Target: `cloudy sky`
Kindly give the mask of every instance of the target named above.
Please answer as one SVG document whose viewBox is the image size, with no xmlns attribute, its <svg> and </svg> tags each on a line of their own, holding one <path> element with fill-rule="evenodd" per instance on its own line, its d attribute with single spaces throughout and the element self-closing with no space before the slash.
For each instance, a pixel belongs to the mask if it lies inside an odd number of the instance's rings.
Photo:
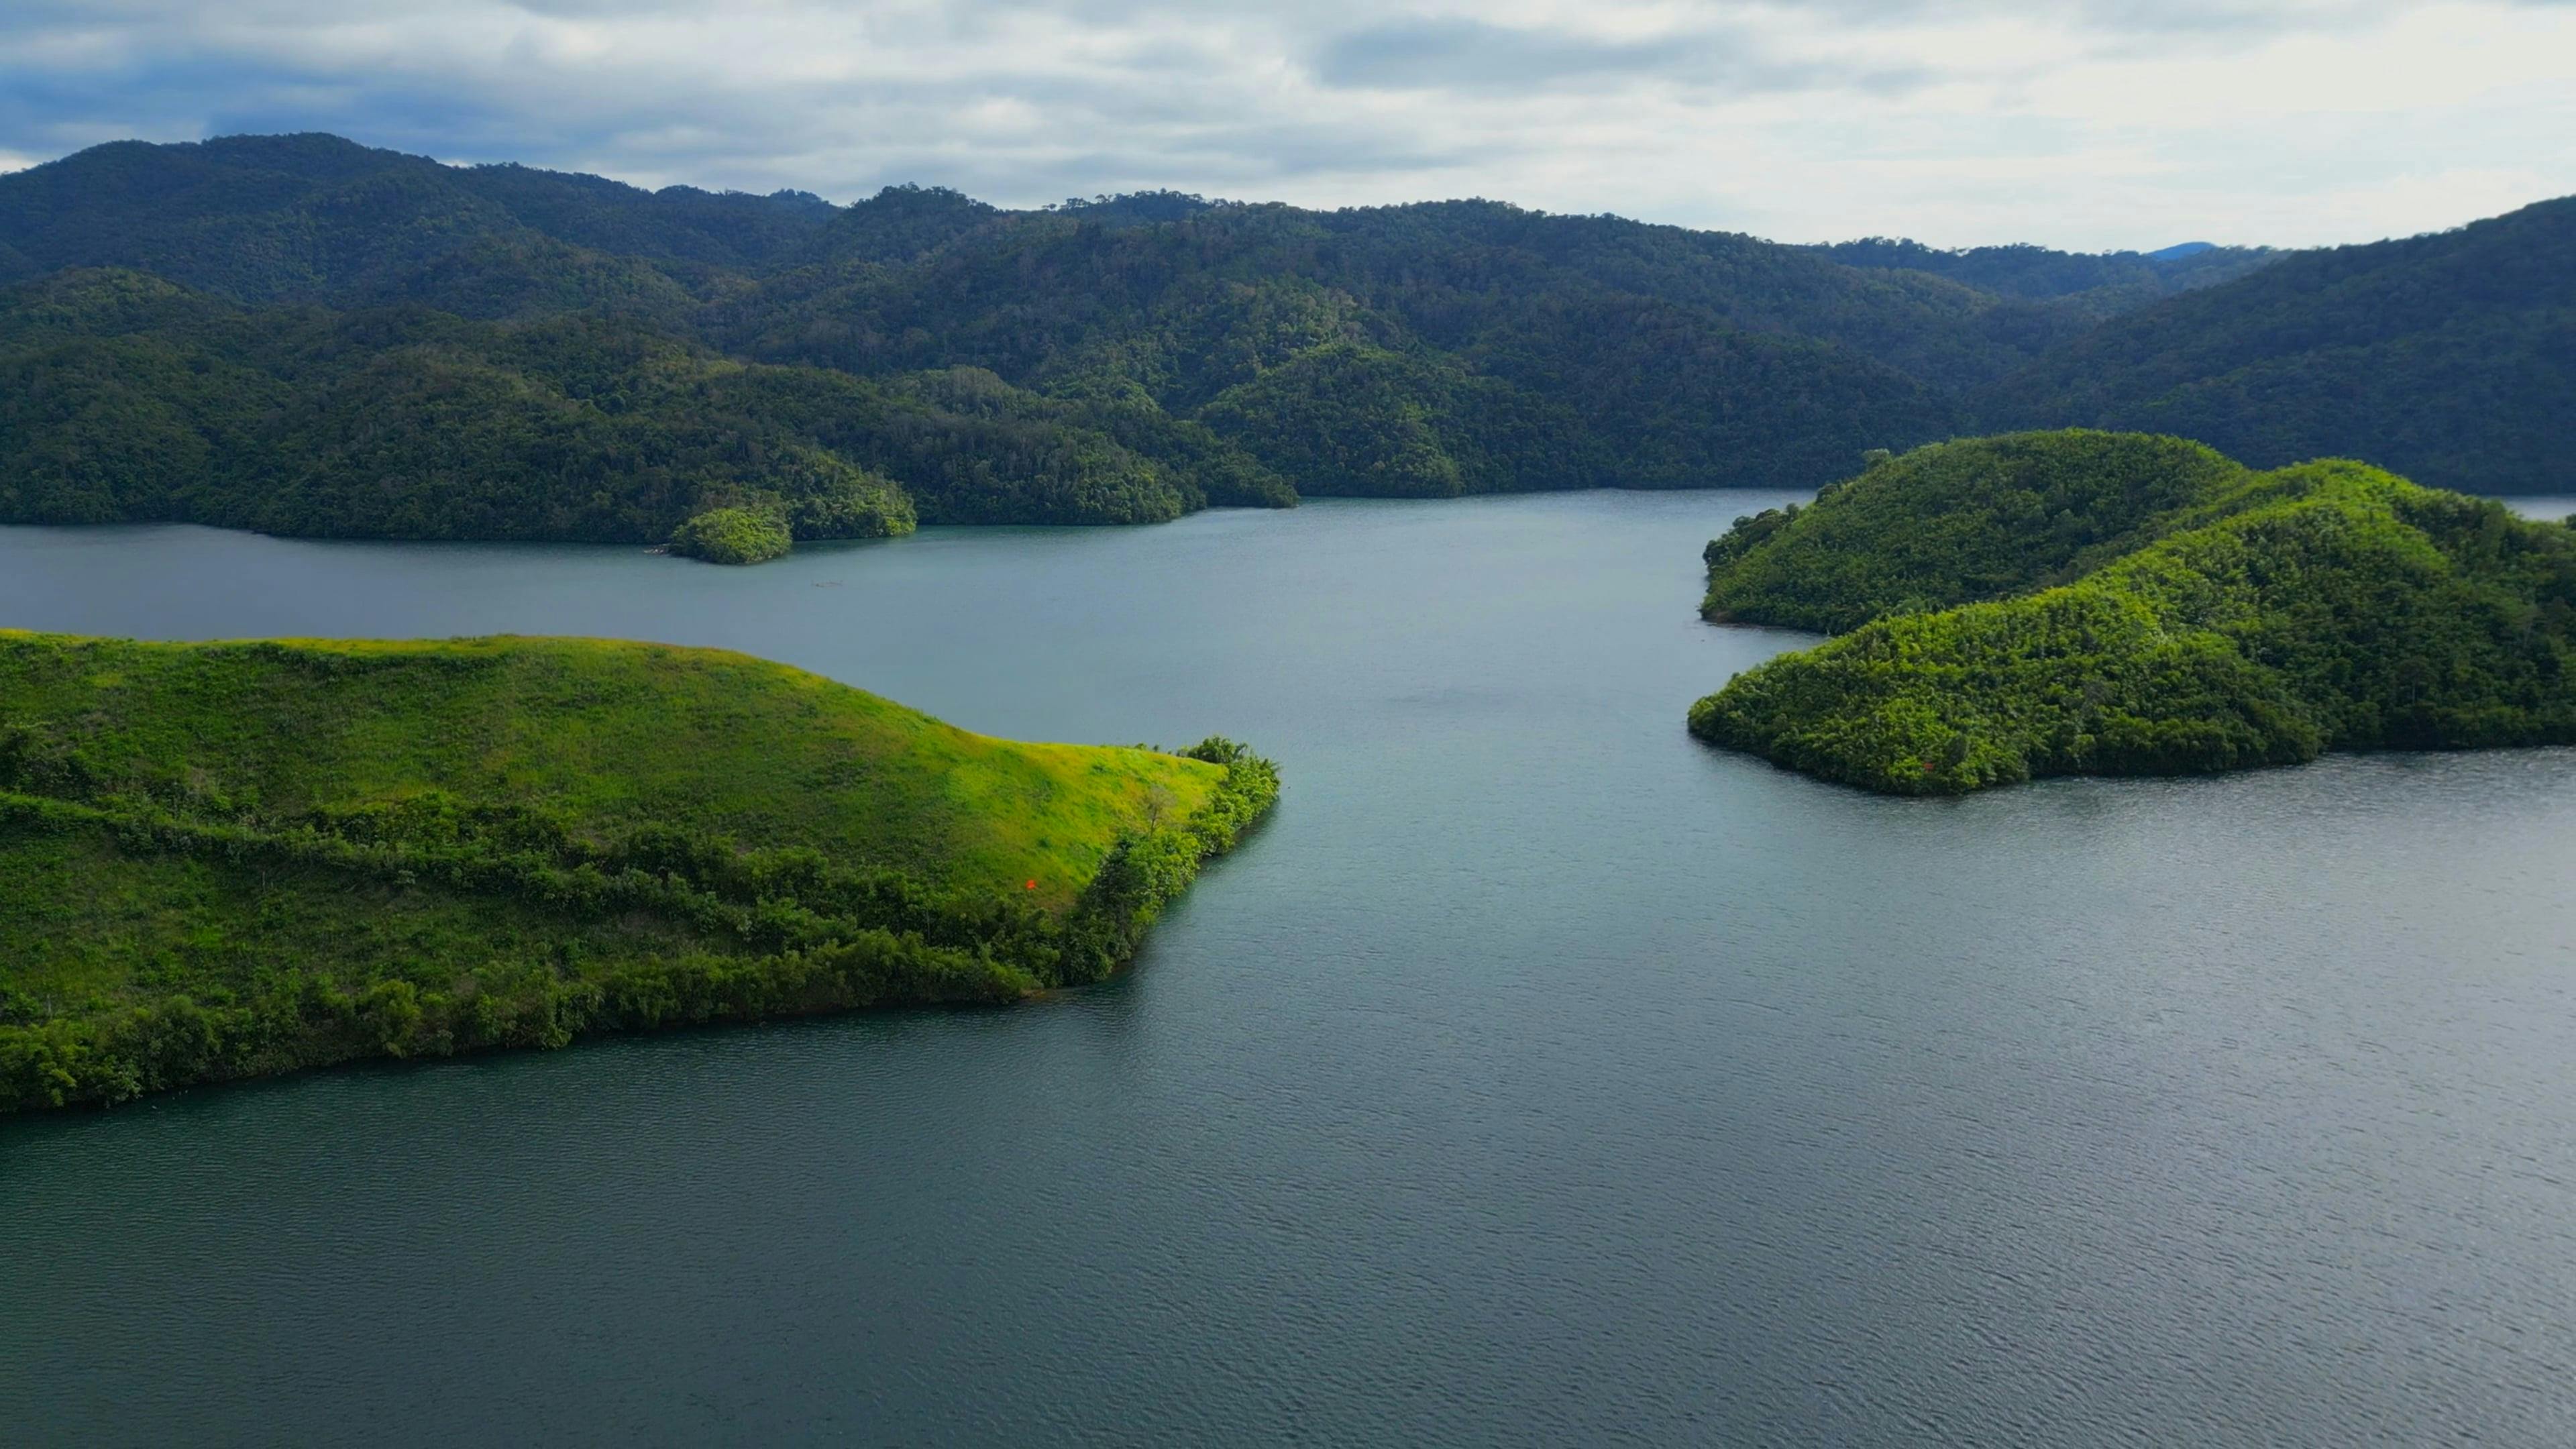
<svg viewBox="0 0 2576 1449">
<path fill-rule="evenodd" d="M 0 4 L 0 169 L 36 163 L 103 140 L 319 129 L 452 161 L 518 160 L 652 184 L 810 190 L 847 201 L 894 180 L 952 185 L 1005 205 L 1152 187 L 1328 206 L 1482 194 L 1558 211 L 1599 211 L 1804 241 L 1888 233 L 1954 246 L 2022 239 L 2089 250 L 2197 239 L 2307 245 L 2420 233 L 2576 190 L 2576 0 L 2066 0 L 2048 5 L 1956 0 L 1589 0 L 1284 0 L 1268 5 L 1167 0 L 8 0 Z"/>
</svg>

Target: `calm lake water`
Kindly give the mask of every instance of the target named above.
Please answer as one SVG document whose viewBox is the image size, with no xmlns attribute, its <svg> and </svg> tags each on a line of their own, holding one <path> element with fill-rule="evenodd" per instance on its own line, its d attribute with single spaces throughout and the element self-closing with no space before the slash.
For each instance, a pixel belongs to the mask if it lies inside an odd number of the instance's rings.
<svg viewBox="0 0 2576 1449">
<path fill-rule="evenodd" d="M 1698 624 L 1699 545 L 1765 496 L 1703 493 L 1320 505 L 1121 531 L 949 530 L 730 571 L 607 548 L 315 544 L 192 529 L 0 530 L 0 621 L 43 629 L 166 637 L 574 632 L 729 646 L 805 665 L 994 734 L 1087 741 L 1251 739 L 1287 772 L 1278 815 L 1168 916 L 1134 972 L 1107 986 L 1005 1012 L 901 1014 L 635 1039 L 431 1066 L 355 1069 L 0 1125 L 0 1438 L 13 1445 L 639 1443 L 1668 1445 L 1713 1443 L 2288 1444 L 2576 1441 L 2576 751 L 2363 758 L 2225 780 L 2048 783 L 1950 803 L 1873 799 L 1695 746 L 1681 727 L 1690 700 L 1802 636 Z"/>
</svg>

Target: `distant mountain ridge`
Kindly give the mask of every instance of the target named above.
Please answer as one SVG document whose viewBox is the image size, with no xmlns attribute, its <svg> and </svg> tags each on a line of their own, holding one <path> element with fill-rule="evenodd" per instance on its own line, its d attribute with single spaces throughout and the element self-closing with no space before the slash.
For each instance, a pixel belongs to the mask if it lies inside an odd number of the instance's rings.
<svg viewBox="0 0 2576 1449">
<path fill-rule="evenodd" d="M 2004 296 L 2063 303 L 2090 317 L 2111 316 L 2159 299 L 2233 279 L 2278 260 L 2284 254 L 2269 248 L 2218 247 L 2208 243 L 2186 243 L 2147 253 L 2070 254 L 2030 245 L 1991 246 L 1957 250 L 1935 249 L 1913 241 L 1873 238 L 1816 248 L 1845 265 L 1910 270 L 1942 276 Z"/>
<path fill-rule="evenodd" d="M 2172 433 L 2201 440 L 2256 467 L 2271 468 L 2328 454 L 2365 458 L 2430 486 L 2486 493 L 2548 493 L 2576 487 L 2576 470 L 2562 439 L 2564 420 L 2576 416 L 2576 198 L 2561 198 L 2442 233 L 2293 254 L 2249 275 L 2119 317 L 1976 392 L 1969 407 L 1996 428 L 2082 425 Z"/>
<path fill-rule="evenodd" d="M 1847 474 L 1859 452 L 1954 437 L 2048 402 L 2043 382 L 2105 327 L 2262 283 L 2286 255 L 2244 248 L 2086 257 L 2020 246 L 1951 253 L 1889 240 L 1797 248 L 1740 236 L 1466 200 L 1324 212 L 1159 192 L 1008 212 L 942 187 L 892 187 L 845 207 L 809 195 L 660 190 L 512 165 L 456 167 L 317 134 L 160 145 L 114 142 L 0 180 L 0 339 L 0 522 L 185 518 L 293 532 L 657 540 L 693 510 L 744 505 L 866 529 L 873 520 L 1139 522 L 1217 503 L 1288 504 L 1301 494 L 1420 496 L 1562 487 L 1820 486 Z M 2542 490 L 2552 479 L 2455 479 L 2416 465 L 2429 483 Z M 2480 438 L 2512 430 L 2464 405 L 2455 426 Z"/>
<path fill-rule="evenodd" d="M 679 267 L 768 267 L 799 253 L 839 211 L 811 195 L 784 192 L 765 197 L 674 187 L 655 192 L 598 177 L 505 165 L 458 167 L 319 134 L 230 137 L 199 143 L 112 142 L 0 178 L 0 240 L 43 271 L 74 266 L 128 266 L 245 302 L 325 299 L 323 293 L 377 282 L 391 269 L 420 265 L 471 240 L 568 246 Z"/>
</svg>

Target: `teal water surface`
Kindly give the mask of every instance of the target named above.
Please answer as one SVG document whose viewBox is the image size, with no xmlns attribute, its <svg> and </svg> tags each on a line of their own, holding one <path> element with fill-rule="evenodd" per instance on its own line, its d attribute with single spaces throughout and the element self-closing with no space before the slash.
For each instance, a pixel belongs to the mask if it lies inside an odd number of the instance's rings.
<svg viewBox="0 0 2576 1449">
<path fill-rule="evenodd" d="M 2286 1444 L 2576 1441 L 2576 751 L 2369 757 L 2223 780 L 2058 781 L 1946 803 L 1869 798 L 1696 746 L 1681 729 L 1689 701 L 1801 636 L 1698 623 L 1699 545 L 1762 496 L 1593 494 L 1427 503 L 1334 503 L 1126 530 L 942 530 L 731 571 L 610 548 L 321 544 L 191 529 L 0 530 L 0 624 L 142 637 L 597 633 L 736 647 L 823 671 L 982 731 L 1033 738 L 1181 743 L 1221 730 L 1279 758 L 1289 786 L 1277 815 L 1166 918 L 1134 972 L 1103 987 L 1004 1012 L 898 1014 L 602 1042 L 560 1052 L 342 1071 L 0 1125 L 0 1443 L 49 1444 Z"/>
</svg>

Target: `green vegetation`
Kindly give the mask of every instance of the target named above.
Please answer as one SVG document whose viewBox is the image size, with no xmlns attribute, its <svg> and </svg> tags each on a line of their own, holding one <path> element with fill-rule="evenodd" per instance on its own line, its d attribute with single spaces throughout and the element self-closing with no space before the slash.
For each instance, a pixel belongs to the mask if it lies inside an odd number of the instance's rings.
<svg viewBox="0 0 2576 1449">
<path fill-rule="evenodd" d="M 460 168 L 311 135 L 106 146 L 0 177 L 0 523 L 183 520 L 314 536 L 662 541 L 689 517 L 722 506 L 775 511 L 798 538 L 819 536 L 813 499 L 864 477 L 848 534 L 902 533 L 906 522 L 1161 522 L 1207 506 L 1291 506 L 1302 493 L 1431 496 L 1546 488 L 1819 487 L 1864 449 L 1902 449 L 2006 422 L 2147 427 L 2199 438 L 2264 466 L 2327 453 L 2378 457 L 2431 482 L 2490 491 L 2554 488 L 2566 476 L 2545 427 L 2576 408 L 2568 233 L 2576 202 L 2553 203 L 2441 237 L 2288 257 L 2242 247 L 2086 256 L 2015 246 L 1948 252 L 1884 238 L 1817 248 L 1472 200 L 1327 212 L 1154 193 L 1009 213 L 941 188 L 895 187 L 843 208 L 804 194 L 718 195 L 502 166 Z"/>
<path fill-rule="evenodd" d="M 557 1046 L 580 1034 L 912 1002 L 998 1002 L 1107 975 L 1207 855 L 1228 848 L 1276 795 L 1273 768 L 1223 739 L 1178 756 L 1137 749 L 1017 744 L 974 736 L 859 691 L 785 667 L 720 652 L 577 640 L 173 645 L 0 633 L 0 959 L 0 1110 L 119 1100 L 146 1091 L 376 1056 L 432 1056 L 498 1046 Z"/>
<path fill-rule="evenodd" d="M 1943 251 L 1910 240 L 1872 238 L 1815 248 L 1848 266 L 1927 272 L 2005 297 L 2056 302 L 2094 318 L 2116 315 L 2161 298 L 2225 282 L 2279 260 L 2283 254 L 2267 248 L 2187 246 L 2156 253 L 2069 254 L 2023 243 Z"/>
<path fill-rule="evenodd" d="M 1992 426 L 2087 425 L 2145 429 L 2194 437 L 2263 468 L 2328 454 L 2370 458 L 2428 485 L 2484 493 L 2547 493 L 2567 488 L 2571 474 L 2561 421 L 2576 414 L 2576 198 L 2562 198 L 2440 234 L 2298 254 L 2233 281 L 2116 318 L 1990 387 L 1974 400 L 1974 410 Z"/>
<path fill-rule="evenodd" d="M 1286 504 L 1294 495 L 1237 452 L 1190 423 L 1139 426 L 1115 404 L 1036 398 L 985 374 L 951 372 L 881 379 L 730 361 L 632 320 L 583 314 L 499 324 L 409 307 L 347 314 L 300 308 L 247 310 L 132 271 L 64 272 L 0 295 L 0 522 L 61 523 L 180 520 L 306 536 L 571 540 L 660 544 L 688 517 L 716 506 L 766 507 L 786 516 L 797 538 L 884 536 L 926 521 L 1142 522 L 1169 519 L 1210 501 Z"/>
<path fill-rule="evenodd" d="M 1749 519 L 1710 549 L 1712 614 L 1851 631 L 1743 673 L 1690 711 L 1694 735 L 1827 778 L 1895 794 L 1953 793 L 2055 774 L 2174 774 L 2303 762 L 2326 750 L 2425 749 L 2576 743 L 2576 529 L 2519 520 L 2500 504 L 2427 489 L 2359 463 L 2321 462 L 2250 475 L 2202 449 L 2169 440 L 2071 432 L 1952 444 L 1876 466 L 1792 515 Z M 2142 478 L 2160 457 L 2167 476 Z"/>
<path fill-rule="evenodd" d="M 1872 465 L 1860 478 L 1823 489 L 1816 503 L 1745 517 L 1704 552 L 1712 583 L 1702 613 L 1713 621 L 1742 621 L 1832 633 L 1848 631 L 1875 617 L 1989 599 L 2074 577 L 2164 531 L 2175 511 L 2219 497 L 2245 480 L 2247 470 L 2205 447 L 2171 438 L 2076 431 L 1930 445 Z"/>
<path fill-rule="evenodd" d="M 452 168 L 319 135 L 105 146 L 1 178 L 0 335 L 0 522 L 194 521 L 304 535 L 661 542 L 689 517 L 719 507 L 769 507 L 802 539 L 813 474 L 864 473 L 882 497 L 855 533 L 902 532 L 902 521 L 1112 523 L 1163 521 L 1209 505 L 1288 506 L 1303 492 L 1430 495 L 1546 487 L 1816 486 L 1853 450 L 1940 438 L 1963 424 L 1952 388 L 2000 376 L 2082 325 L 2055 303 L 2000 297 L 1916 270 L 1854 267 L 1753 239 L 1472 202 L 1321 213 L 1153 193 L 1009 214 L 941 189 L 891 188 L 857 205 L 632 187 L 515 167 Z"/>
<path fill-rule="evenodd" d="M 689 518 L 674 530 L 670 543 L 671 552 L 720 564 L 745 565 L 767 561 L 785 555 L 792 547 L 793 537 L 786 523 L 772 513 L 739 507 L 716 508 Z"/>
</svg>

